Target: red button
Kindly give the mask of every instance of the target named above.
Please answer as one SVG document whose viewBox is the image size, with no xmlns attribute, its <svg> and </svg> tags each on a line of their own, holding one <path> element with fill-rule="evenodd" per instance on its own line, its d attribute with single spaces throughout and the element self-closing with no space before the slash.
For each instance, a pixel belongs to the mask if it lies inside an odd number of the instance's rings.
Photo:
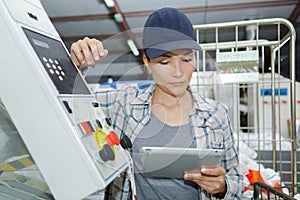
<svg viewBox="0 0 300 200">
<path fill-rule="evenodd" d="M 120 141 L 117 134 L 113 131 L 110 131 L 108 135 L 106 136 L 106 140 L 109 146 L 118 145 L 120 144 Z"/>
</svg>

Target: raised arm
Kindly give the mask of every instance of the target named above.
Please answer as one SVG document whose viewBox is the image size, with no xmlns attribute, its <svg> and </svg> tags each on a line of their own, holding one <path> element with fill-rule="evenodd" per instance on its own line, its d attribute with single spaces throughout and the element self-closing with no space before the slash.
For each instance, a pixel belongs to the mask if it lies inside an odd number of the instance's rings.
<svg viewBox="0 0 300 200">
<path fill-rule="evenodd" d="M 106 57 L 108 53 L 108 50 L 104 48 L 102 42 L 94 38 L 91 39 L 87 37 L 84 38 L 79 40 L 71 45 L 70 54 L 71 52 L 71 58 L 77 66 L 81 68 L 83 67 L 92 66 L 98 63 Z"/>
</svg>

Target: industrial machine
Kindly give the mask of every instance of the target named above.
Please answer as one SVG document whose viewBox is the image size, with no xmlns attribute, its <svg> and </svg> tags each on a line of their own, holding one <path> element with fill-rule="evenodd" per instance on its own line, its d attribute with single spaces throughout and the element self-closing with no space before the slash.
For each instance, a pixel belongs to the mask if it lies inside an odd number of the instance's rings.
<svg viewBox="0 0 300 200">
<path fill-rule="evenodd" d="M 0 42 L 1 46 L 0 55 L 0 81 L 0 97 L 32 157 L 41 172 L 55 199 L 71 200 L 82 199 L 95 192 L 103 189 L 116 177 L 129 166 L 130 156 L 120 145 L 120 140 L 112 128 L 110 119 L 105 116 L 78 69 L 72 61 L 67 50 L 43 8 L 39 0 L 0 0 Z"/>
</svg>

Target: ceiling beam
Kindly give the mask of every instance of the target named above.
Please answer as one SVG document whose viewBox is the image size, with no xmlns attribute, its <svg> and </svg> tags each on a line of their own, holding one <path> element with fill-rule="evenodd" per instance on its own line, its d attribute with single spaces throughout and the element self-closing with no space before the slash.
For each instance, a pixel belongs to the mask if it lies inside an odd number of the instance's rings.
<svg viewBox="0 0 300 200">
<path fill-rule="evenodd" d="M 107 14 L 102 14 L 86 15 L 70 16 L 54 17 L 50 17 L 50 19 L 53 23 L 56 22 L 64 22 L 77 21 L 94 20 L 109 19 L 113 19 L 113 14 L 111 13 Z"/>
<path fill-rule="evenodd" d="M 80 40 L 78 39 L 83 39 L 81 38 L 88 36 L 86 37 L 92 38 L 96 38 L 102 41 L 112 37 L 116 38 L 120 38 L 122 36 L 119 36 L 120 34 L 115 35 L 111 34 L 102 34 L 100 35 L 85 35 L 79 36 L 81 35 L 69 36 L 61 36 L 62 40 L 65 41 L 72 41 L 74 42 Z"/>
<path fill-rule="evenodd" d="M 292 12 L 289 18 L 289 22 L 290 21 L 294 24 L 295 24 L 300 14 L 300 2 L 299 0 L 296 6 Z"/>
<path fill-rule="evenodd" d="M 125 31 L 127 35 L 127 44 L 130 49 L 135 56 L 140 56 L 141 58 L 141 52 L 136 45 L 137 43 L 133 34 L 127 21 L 125 16 L 120 7 L 117 1 L 118 0 L 111 0 L 114 2 L 114 6 L 110 8 L 113 12 L 114 17 L 114 21 L 121 27 L 122 31 Z M 143 59 L 139 59 L 140 62 Z"/>
<path fill-rule="evenodd" d="M 294 26 L 296 26 L 296 22 L 300 14 L 300 1 L 298 1 L 297 5 L 296 5 L 288 19 Z M 281 30 L 281 36 L 284 37 L 289 31 L 287 27 L 285 25 Z"/>
<path fill-rule="evenodd" d="M 126 32 L 128 36 L 128 38 L 132 38 L 132 34 L 130 28 L 126 19 L 123 12 L 122 11 L 117 1 L 118 0 L 113 0 L 115 5 L 111 8 L 113 12 L 114 18 L 116 15 L 120 15 L 121 17 L 121 18 L 119 22 L 115 20 L 115 21 L 122 29 L 122 31 L 126 31 Z"/>
</svg>

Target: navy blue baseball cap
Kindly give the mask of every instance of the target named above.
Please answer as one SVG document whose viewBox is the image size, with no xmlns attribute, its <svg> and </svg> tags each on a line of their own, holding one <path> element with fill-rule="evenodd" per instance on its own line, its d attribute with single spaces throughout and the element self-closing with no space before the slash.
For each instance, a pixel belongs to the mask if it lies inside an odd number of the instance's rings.
<svg viewBox="0 0 300 200">
<path fill-rule="evenodd" d="M 160 56 L 167 52 L 179 49 L 186 49 L 201 50 L 200 45 L 196 41 L 196 35 L 191 22 L 187 16 L 178 10 L 174 8 L 163 8 L 156 11 L 149 16 L 145 23 L 143 31 L 143 48 L 148 58 L 152 59 Z"/>
</svg>

